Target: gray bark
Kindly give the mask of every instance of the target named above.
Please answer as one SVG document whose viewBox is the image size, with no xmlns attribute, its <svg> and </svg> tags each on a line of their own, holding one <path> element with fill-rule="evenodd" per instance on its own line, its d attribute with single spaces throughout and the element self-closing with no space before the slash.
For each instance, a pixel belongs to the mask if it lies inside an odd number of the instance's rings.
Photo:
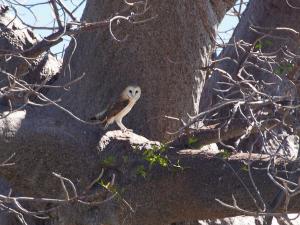
<svg viewBox="0 0 300 225">
<path fill-rule="evenodd" d="M 103 133 L 98 127 L 85 125 L 52 107 L 40 109 L 28 107 L 24 111 L 16 112 L 0 121 L 0 141 L 1 159 L 5 159 L 16 152 L 16 165 L 10 168 L 1 169 L 0 174 L 8 181 L 15 191 L 23 195 L 41 197 L 64 197 L 59 181 L 50 174 L 55 171 L 71 179 L 81 192 L 101 172 L 101 160 L 110 155 L 116 157 L 116 164 L 112 171 L 117 168 L 117 186 L 125 189 L 123 196 L 135 209 L 135 213 L 130 213 L 127 208 L 119 204 L 107 204 L 96 207 L 86 207 L 81 205 L 71 204 L 59 210 L 54 224 L 67 225 L 71 224 L 86 225 L 103 223 L 112 224 L 166 224 L 178 221 L 194 219 L 211 219 L 238 215 L 239 213 L 220 206 L 214 199 L 218 198 L 230 204 L 232 192 L 242 207 L 255 211 L 253 203 L 245 194 L 245 190 L 221 159 L 208 152 L 203 153 L 196 150 L 175 148 L 167 154 L 174 163 L 179 159 L 185 170 L 175 171 L 159 167 L 155 167 L 150 171 L 145 179 L 136 175 L 136 166 L 145 163 L 139 152 L 134 151 L 133 144 L 152 144 L 148 140 L 133 134 L 128 135 L 117 132 L 107 132 L 108 142 L 98 142 Z M 157 19 L 131 27 L 121 26 L 114 27 L 116 34 L 122 38 L 124 34 L 129 34 L 128 41 L 120 43 L 113 41 L 108 31 L 101 30 L 95 33 L 84 33 L 77 38 L 78 46 L 71 62 L 72 78 L 76 78 L 84 72 L 88 75 L 63 96 L 63 105 L 82 118 L 86 118 L 101 110 L 111 97 L 111 93 L 116 93 L 126 85 L 134 82 L 142 87 L 142 98 L 129 115 L 124 124 L 147 137 L 163 140 L 167 139 L 165 132 L 179 127 L 169 121 L 163 120 L 162 116 L 166 115 L 182 117 L 187 113 L 196 113 L 206 73 L 195 72 L 198 67 L 207 65 L 213 44 L 210 34 L 214 36 L 214 28 L 235 1 L 181 1 L 175 3 L 171 1 L 152 1 L 150 15 L 158 15 Z M 89 21 L 105 18 L 123 7 L 119 1 L 108 2 L 89 0 L 82 19 Z M 265 199 L 271 199 L 277 191 L 262 169 L 253 175 Z M 247 187 L 252 188 L 249 179 L 241 169 L 246 155 L 238 155 L 227 162 L 240 174 Z M 273 6 L 263 12 L 265 16 L 281 1 L 267 1 L 261 2 L 253 1 L 259 6 Z M 299 199 L 291 204 L 291 210 L 299 210 Z M 68 71 L 57 83 L 67 82 L 69 75 Z M 129 165 L 122 162 L 126 155 L 130 160 Z M 55 97 L 62 93 L 51 92 L 50 96 Z M 288 13 L 277 9 L 276 15 Z M 259 16 L 259 11 L 253 11 L 253 17 Z M 256 158 L 258 164 L 264 165 L 264 161 Z M 103 143 L 107 145 L 99 151 Z M 171 63 L 167 57 L 177 63 Z M 70 49 L 66 60 L 71 54 Z"/>
<path fill-rule="evenodd" d="M 226 10 L 231 7 L 234 1 L 186 1 L 174 2 L 169 0 L 161 1 L 149 1 L 150 10 L 145 14 L 145 18 L 157 17 L 146 23 L 137 24 L 133 26 L 122 23 L 118 26 L 114 25 L 113 29 L 117 38 L 122 39 L 128 34 L 128 39 L 123 42 L 115 42 L 108 31 L 100 31 L 90 34 L 83 34 L 78 37 L 78 46 L 71 63 L 72 77 L 80 76 L 83 72 L 87 72 L 87 77 L 64 96 L 64 103 L 74 112 L 84 118 L 88 118 L 95 113 L 103 110 L 113 94 L 119 94 L 122 89 L 129 84 L 137 84 L 141 86 L 142 92 L 142 97 L 129 115 L 125 119 L 125 123 L 136 132 L 156 140 L 166 140 L 170 138 L 166 133 L 177 129 L 181 124 L 167 119 L 163 116 L 170 116 L 185 118 L 187 113 L 194 114 L 198 112 L 199 102 L 206 75 L 206 72 L 200 72 L 199 68 L 207 65 L 214 44 L 215 28 L 223 17 Z M 120 1 L 91 1 L 87 3 L 82 19 L 86 21 L 94 21 L 100 18 L 104 19 L 121 10 L 126 6 Z M 129 13 L 129 9 L 123 13 Z M 68 79 L 68 75 L 64 78 Z"/>
</svg>

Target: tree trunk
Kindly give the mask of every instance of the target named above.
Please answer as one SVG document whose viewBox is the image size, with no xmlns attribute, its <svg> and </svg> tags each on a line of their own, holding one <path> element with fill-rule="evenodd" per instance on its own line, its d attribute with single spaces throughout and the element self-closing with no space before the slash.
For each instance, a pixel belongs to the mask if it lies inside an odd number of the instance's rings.
<svg viewBox="0 0 300 225">
<path fill-rule="evenodd" d="M 206 75 L 207 74 L 197 69 L 207 65 L 214 45 L 215 29 L 223 17 L 226 10 L 230 8 L 234 2 L 233 0 L 224 2 L 203 0 L 193 1 L 151 0 L 149 4 L 149 9 L 145 14 L 145 18 L 154 18 L 149 21 L 131 26 L 122 21 L 119 25 L 113 24 L 113 32 L 119 39 L 123 39 L 128 34 L 128 38 L 124 41 L 118 42 L 114 40 L 108 30 L 99 32 L 80 35 L 77 40 L 78 44 L 76 51 L 71 61 L 72 77 L 79 77 L 83 72 L 87 74 L 86 78 L 72 88 L 68 95 L 64 97 L 64 104 L 77 114 L 84 118 L 88 118 L 95 113 L 103 110 L 113 95 L 117 94 L 129 84 L 136 84 L 142 87 L 142 97 L 132 111 L 125 119 L 125 124 L 136 132 L 156 140 L 166 140 L 170 137 L 165 132 L 175 131 L 181 124 L 172 120 L 168 120 L 163 116 L 171 116 L 186 119 L 187 113 L 195 115 L 198 111 L 200 98 Z M 128 15 L 132 9 L 124 11 L 125 4 L 120 0 L 110 1 L 89 0 L 83 15 L 83 21 L 94 21 L 107 18 L 114 13 L 123 10 L 123 14 Z"/>
</svg>

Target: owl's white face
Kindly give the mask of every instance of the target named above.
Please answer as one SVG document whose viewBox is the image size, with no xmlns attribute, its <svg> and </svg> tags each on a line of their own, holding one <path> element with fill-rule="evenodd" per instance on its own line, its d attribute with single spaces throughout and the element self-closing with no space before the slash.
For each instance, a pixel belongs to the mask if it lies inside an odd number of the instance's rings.
<svg viewBox="0 0 300 225">
<path fill-rule="evenodd" d="M 127 99 L 133 100 L 136 101 L 140 98 L 141 94 L 141 88 L 138 86 L 128 86 L 123 92 L 123 96 Z"/>
</svg>

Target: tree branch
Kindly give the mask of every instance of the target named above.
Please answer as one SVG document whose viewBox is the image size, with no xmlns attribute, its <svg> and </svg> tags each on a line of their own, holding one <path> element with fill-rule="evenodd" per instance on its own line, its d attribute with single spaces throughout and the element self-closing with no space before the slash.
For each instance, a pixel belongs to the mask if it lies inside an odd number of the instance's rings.
<svg viewBox="0 0 300 225">
<path fill-rule="evenodd" d="M 251 197 L 245 194 L 245 186 L 253 191 L 248 172 L 244 170 L 244 160 L 252 160 L 252 175 L 264 199 L 271 199 L 278 189 L 268 177 L 266 171 L 266 167 L 270 157 L 266 155 L 250 154 L 243 153 L 233 155 L 227 159 L 213 152 L 194 149 L 182 149 L 175 146 L 160 155 L 167 158 L 169 162 L 167 168 L 155 163 L 151 165 L 145 158 L 144 152 L 148 149 L 156 149 L 159 143 L 150 141 L 145 138 L 132 133 L 123 133 L 119 131 L 111 131 L 106 133 L 98 143 L 94 127 L 79 125 L 64 114 L 58 114 L 54 117 L 37 117 L 40 113 L 29 110 L 24 118 L 25 113 L 18 112 L 10 115 L 0 121 L 0 127 L 4 128 L 0 134 L 0 150 L 3 155 L 10 155 L 12 151 L 16 153 L 16 165 L 1 170 L 1 175 L 7 179 L 17 192 L 21 192 L 29 196 L 57 196 L 61 191 L 61 183 L 53 179 L 52 172 L 60 173 L 74 181 L 79 195 L 98 177 L 103 167 L 116 173 L 116 186 L 118 190 L 122 190 L 121 195 L 136 213 L 131 212 L 128 207 L 116 207 L 105 217 L 110 219 L 113 214 L 123 215 L 119 219 L 126 219 L 125 224 L 147 224 L 163 224 L 190 219 L 222 218 L 241 214 L 242 212 L 226 209 L 215 200 L 217 199 L 227 203 L 231 203 L 231 195 L 234 194 L 240 208 L 251 211 L 256 209 Z M 80 217 L 72 213 L 72 220 L 86 221 L 90 215 L 87 208 L 80 207 Z M 290 203 L 289 212 L 299 211 L 299 198 L 295 196 Z M 95 212 L 107 212 L 109 207 L 111 211 L 111 204 L 103 204 Z M 63 207 L 59 214 L 67 220 L 71 220 L 66 213 L 62 213 L 67 209 Z M 145 177 L 138 171 L 144 167 Z M 106 172 L 103 180 L 111 176 Z M 288 168 L 295 163 L 290 163 L 284 168 Z M 33 158 L 35 159 L 35 163 L 28 163 Z M 236 173 L 243 179 L 237 179 Z M 281 212 L 280 208 L 274 213 Z M 164 218 L 159 217 L 163 212 Z M 282 161 L 276 161 L 280 165 Z M 74 206 L 73 210 L 79 210 Z M 83 143 L 94 143 L 89 145 Z M 118 205 L 123 204 L 117 201 Z"/>
</svg>

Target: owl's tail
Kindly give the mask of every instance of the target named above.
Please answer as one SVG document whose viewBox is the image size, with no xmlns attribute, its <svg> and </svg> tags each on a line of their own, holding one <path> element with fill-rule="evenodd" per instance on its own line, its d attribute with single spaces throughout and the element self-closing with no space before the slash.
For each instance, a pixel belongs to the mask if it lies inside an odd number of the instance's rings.
<svg viewBox="0 0 300 225">
<path fill-rule="evenodd" d="M 106 110 L 101 111 L 103 112 L 98 113 L 94 116 L 89 119 L 92 121 L 99 121 L 101 125 L 102 129 L 106 130 L 106 129 L 108 126 L 108 120 L 106 115 L 105 114 Z"/>
<path fill-rule="evenodd" d="M 97 114 L 91 118 L 89 119 L 92 121 L 96 121 L 96 120 L 100 122 L 102 125 L 103 126 L 104 124 L 104 127 L 107 122 L 107 116 L 103 115 L 103 113 L 101 112 Z"/>
<path fill-rule="evenodd" d="M 103 119 L 103 124 L 107 119 L 105 115 L 106 111 L 106 109 L 104 109 L 104 110 L 96 114 L 94 117 L 90 118 L 90 120 L 98 120 L 102 121 Z"/>
<path fill-rule="evenodd" d="M 99 123 L 106 123 L 107 121 L 107 117 L 103 118 L 102 119 L 102 115 L 99 115 L 97 113 L 94 117 L 90 118 L 91 121 L 95 121 L 96 120 L 101 122 Z"/>
<path fill-rule="evenodd" d="M 108 125 L 107 121 L 107 117 L 103 118 L 100 117 L 102 116 L 99 116 L 95 115 L 94 117 L 90 118 L 90 121 L 99 121 L 101 125 L 101 128 L 104 130 L 106 130 Z"/>
</svg>

